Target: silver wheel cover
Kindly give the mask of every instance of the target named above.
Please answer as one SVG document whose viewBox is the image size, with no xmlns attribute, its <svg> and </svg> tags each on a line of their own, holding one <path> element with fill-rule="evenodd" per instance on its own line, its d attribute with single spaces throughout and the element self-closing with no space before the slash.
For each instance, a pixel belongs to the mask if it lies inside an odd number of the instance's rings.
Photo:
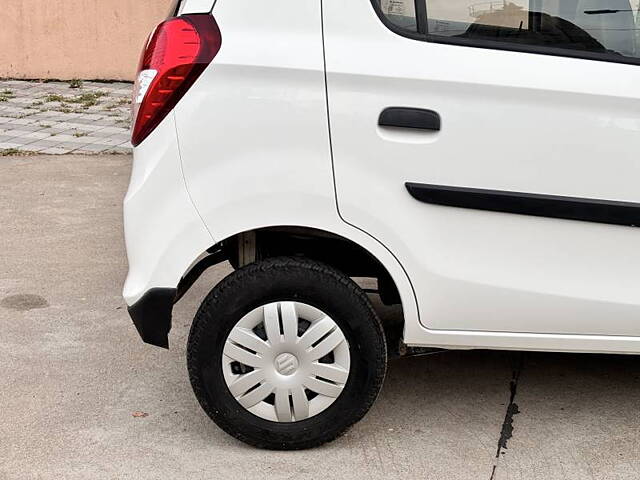
<svg viewBox="0 0 640 480">
<path fill-rule="evenodd" d="M 243 407 L 258 417 L 275 422 L 294 422 L 315 416 L 328 408 L 340 395 L 348 379 L 350 368 L 349 345 L 340 327 L 329 317 L 320 310 L 300 302 L 277 302 L 256 308 L 241 319 L 232 329 L 225 343 L 222 361 L 223 375 L 230 392 Z"/>
</svg>

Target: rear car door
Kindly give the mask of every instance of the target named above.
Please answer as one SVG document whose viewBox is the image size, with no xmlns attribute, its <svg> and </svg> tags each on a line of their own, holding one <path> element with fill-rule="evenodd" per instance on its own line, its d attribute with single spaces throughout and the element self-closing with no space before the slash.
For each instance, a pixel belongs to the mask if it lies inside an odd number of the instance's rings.
<svg viewBox="0 0 640 480">
<path fill-rule="evenodd" d="M 422 325 L 430 329 L 640 336 L 640 231 L 633 226 L 640 223 L 640 84 L 637 3 L 626 0 L 519 0 L 480 2 L 472 0 L 323 0 L 327 88 L 337 199 L 341 218 L 378 239 L 395 255 L 406 270 L 417 295 Z"/>
</svg>

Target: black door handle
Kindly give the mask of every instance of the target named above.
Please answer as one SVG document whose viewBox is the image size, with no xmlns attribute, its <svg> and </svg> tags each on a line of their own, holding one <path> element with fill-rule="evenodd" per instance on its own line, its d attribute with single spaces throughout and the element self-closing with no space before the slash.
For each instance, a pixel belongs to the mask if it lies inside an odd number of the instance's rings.
<svg viewBox="0 0 640 480">
<path fill-rule="evenodd" d="M 409 128 L 436 131 L 441 130 L 441 119 L 439 114 L 434 111 L 425 109 L 398 107 L 388 107 L 380 115 L 378 123 L 379 126 Z"/>
</svg>

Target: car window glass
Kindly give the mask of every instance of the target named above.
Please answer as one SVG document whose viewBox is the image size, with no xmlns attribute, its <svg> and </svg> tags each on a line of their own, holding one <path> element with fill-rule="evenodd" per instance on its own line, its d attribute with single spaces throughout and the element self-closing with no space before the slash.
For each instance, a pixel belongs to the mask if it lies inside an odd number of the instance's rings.
<svg viewBox="0 0 640 480">
<path fill-rule="evenodd" d="M 566 51 L 568 56 L 581 56 L 580 52 L 588 53 L 588 58 L 624 61 L 640 58 L 640 0 L 496 0 L 488 1 L 466 0 L 374 0 L 383 15 L 394 25 L 413 32 L 423 31 L 426 40 L 448 42 L 476 46 L 517 49 L 521 45 L 524 51 L 538 51 L 542 53 L 563 54 L 562 50 Z M 423 7 L 427 18 L 416 18 L 416 5 Z"/>
<path fill-rule="evenodd" d="M 380 10 L 389 21 L 396 26 L 408 31 L 415 32 L 417 31 L 417 27 L 415 7 L 415 0 L 374 0 L 379 6 Z"/>
<path fill-rule="evenodd" d="M 467 0 L 427 0 L 428 32 L 433 35 L 453 36 L 475 40 L 498 41 L 611 54 L 635 56 L 637 49 L 636 21 L 638 8 L 633 9 L 629 0 L 509 0 L 478 2 Z"/>
</svg>

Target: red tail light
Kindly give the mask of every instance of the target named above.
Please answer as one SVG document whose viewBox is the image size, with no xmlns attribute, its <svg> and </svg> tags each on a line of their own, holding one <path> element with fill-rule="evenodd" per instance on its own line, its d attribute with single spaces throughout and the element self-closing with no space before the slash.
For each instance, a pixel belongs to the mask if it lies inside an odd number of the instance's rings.
<svg viewBox="0 0 640 480">
<path fill-rule="evenodd" d="M 170 19 L 160 24 L 152 34 L 142 55 L 134 90 L 132 144 L 136 146 L 146 139 L 175 106 L 215 57 L 221 47 L 221 33 L 212 15 L 193 14 Z"/>
</svg>

